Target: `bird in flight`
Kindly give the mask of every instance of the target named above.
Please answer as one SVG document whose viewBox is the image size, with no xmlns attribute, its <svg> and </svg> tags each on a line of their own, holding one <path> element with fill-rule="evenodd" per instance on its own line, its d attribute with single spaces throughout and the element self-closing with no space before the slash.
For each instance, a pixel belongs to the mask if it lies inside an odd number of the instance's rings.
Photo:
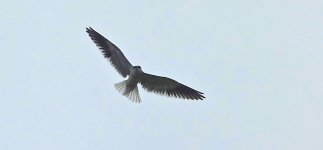
<svg viewBox="0 0 323 150">
<path fill-rule="evenodd" d="M 103 54 L 105 58 L 109 60 L 114 67 L 124 78 L 128 76 L 128 79 L 118 83 L 114 84 L 115 88 L 123 95 L 127 97 L 134 102 L 141 103 L 140 97 L 137 84 L 140 83 L 145 90 L 159 94 L 178 98 L 196 100 L 203 100 L 203 93 L 189 87 L 169 78 L 150 74 L 143 72 L 140 66 L 133 66 L 127 59 L 120 49 L 107 39 L 96 31 L 90 27 L 85 29 L 92 40 Z"/>
</svg>

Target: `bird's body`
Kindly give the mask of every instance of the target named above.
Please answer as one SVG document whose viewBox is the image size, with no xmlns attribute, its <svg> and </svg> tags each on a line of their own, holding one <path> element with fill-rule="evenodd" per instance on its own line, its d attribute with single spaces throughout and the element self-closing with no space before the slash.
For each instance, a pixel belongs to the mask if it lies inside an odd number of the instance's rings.
<svg viewBox="0 0 323 150">
<path fill-rule="evenodd" d="M 137 85 L 137 83 L 141 82 L 139 81 L 140 77 L 144 72 L 142 70 L 140 66 L 135 66 L 131 69 L 130 74 L 128 78 L 128 83 L 130 87 Z"/>
<path fill-rule="evenodd" d="M 100 34 L 94 30 L 90 27 L 91 28 L 86 28 L 89 35 L 93 41 L 99 48 L 103 54 L 111 63 L 123 77 L 128 77 L 128 79 L 121 82 L 115 84 L 115 88 L 123 95 L 127 97 L 131 100 L 135 102 L 141 102 L 141 101 L 138 89 L 138 83 L 140 83 L 144 89 L 145 89 L 149 92 L 153 92 L 173 97 L 184 98 L 184 99 L 203 100 L 204 97 L 202 92 L 197 91 L 178 82 L 172 79 L 165 77 L 157 76 L 149 74 L 143 72 L 140 66 L 133 66 L 126 58 L 119 48 L 112 43 Z"/>
<path fill-rule="evenodd" d="M 137 84 L 140 82 L 140 77 L 143 72 L 140 67 L 141 66 L 134 66 L 131 70 L 127 80 L 120 82 L 115 84 L 116 89 L 123 95 L 129 97 L 131 100 L 136 101 L 140 101 L 140 96 L 139 96 Z"/>
</svg>

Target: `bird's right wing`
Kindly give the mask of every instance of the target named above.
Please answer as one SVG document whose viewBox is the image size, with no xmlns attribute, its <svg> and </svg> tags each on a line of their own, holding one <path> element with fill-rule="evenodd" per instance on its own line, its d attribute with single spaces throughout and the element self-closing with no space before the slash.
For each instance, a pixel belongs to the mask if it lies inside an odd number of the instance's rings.
<svg viewBox="0 0 323 150">
<path fill-rule="evenodd" d="M 103 36 L 90 27 L 85 29 L 87 30 L 86 31 L 89 35 L 92 40 L 100 50 L 104 56 L 104 57 L 108 59 L 111 63 L 122 76 L 125 77 L 130 74 L 130 71 L 133 66 L 132 65 L 127 59 L 121 51 L 120 49 L 107 39 Z"/>
<path fill-rule="evenodd" d="M 200 92 L 182 84 L 172 79 L 165 77 L 158 76 L 145 73 L 144 73 L 140 75 L 139 81 L 143 87 L 145 89 L 149 92 L 153 92 L 159 94 L 168 96 L 186 99 L 204 100 L 202 99 L 206 97 L 204 97 L 202 92 Z"/>
</svg>

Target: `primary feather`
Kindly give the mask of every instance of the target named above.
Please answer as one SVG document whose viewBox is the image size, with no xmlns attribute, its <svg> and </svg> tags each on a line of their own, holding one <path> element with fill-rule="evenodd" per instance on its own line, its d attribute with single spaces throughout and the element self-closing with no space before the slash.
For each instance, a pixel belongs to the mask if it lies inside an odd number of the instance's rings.
<svg viewBox="0 0 323 150">
<path fill-rule="evenodd" d="M 132 65 L 127 59 L 118 47 L 108 40 L 103 36 L 90 27 L 85 29 L 87 30 L 86 31 L 89 35 L 92 40 L 101 51 L 105 58 L 107 58 L 119 73 L 124 77 L 125 77 L 130 74 L 130 70 L 133 66 Z"/>
<path fill-rule="evenodd" d="M 145 89 L 149 92 L 152 92 L 173 97 L 187 99 L 203 100 L 204 96 L 202 95 L 203 93 L 193 89 L 174 80 L 166 77 L 162 77 L 145 73 L 140 76 L 140 82 L 144 89 Z"/>
</svg>

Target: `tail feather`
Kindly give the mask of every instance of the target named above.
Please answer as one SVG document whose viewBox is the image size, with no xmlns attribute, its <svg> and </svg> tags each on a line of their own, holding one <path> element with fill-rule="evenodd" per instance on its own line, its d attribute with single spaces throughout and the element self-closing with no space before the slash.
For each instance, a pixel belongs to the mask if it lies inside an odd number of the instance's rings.
<svg viewBox="0 0 323 150">
<path fill-rule="evenodd" d="M 127 81 L 128 80 L 124 80 L 124 81 L 117 83 L 114 84 L 114 85 L 118 92 L 122 93 L 121 94 L 125 93 Z"/>
<path fill-rule="evenodd" d="M 137 85 L 132 91 L 129 91 L 127 88 L 127 80 L 117 83 L 114 85 L 117 91 L 121 93 L 123 95 L 127 97 L 132 101 L 137 103 L 141 103 L 141 101 L 138 89 Z"/>
</svg>

